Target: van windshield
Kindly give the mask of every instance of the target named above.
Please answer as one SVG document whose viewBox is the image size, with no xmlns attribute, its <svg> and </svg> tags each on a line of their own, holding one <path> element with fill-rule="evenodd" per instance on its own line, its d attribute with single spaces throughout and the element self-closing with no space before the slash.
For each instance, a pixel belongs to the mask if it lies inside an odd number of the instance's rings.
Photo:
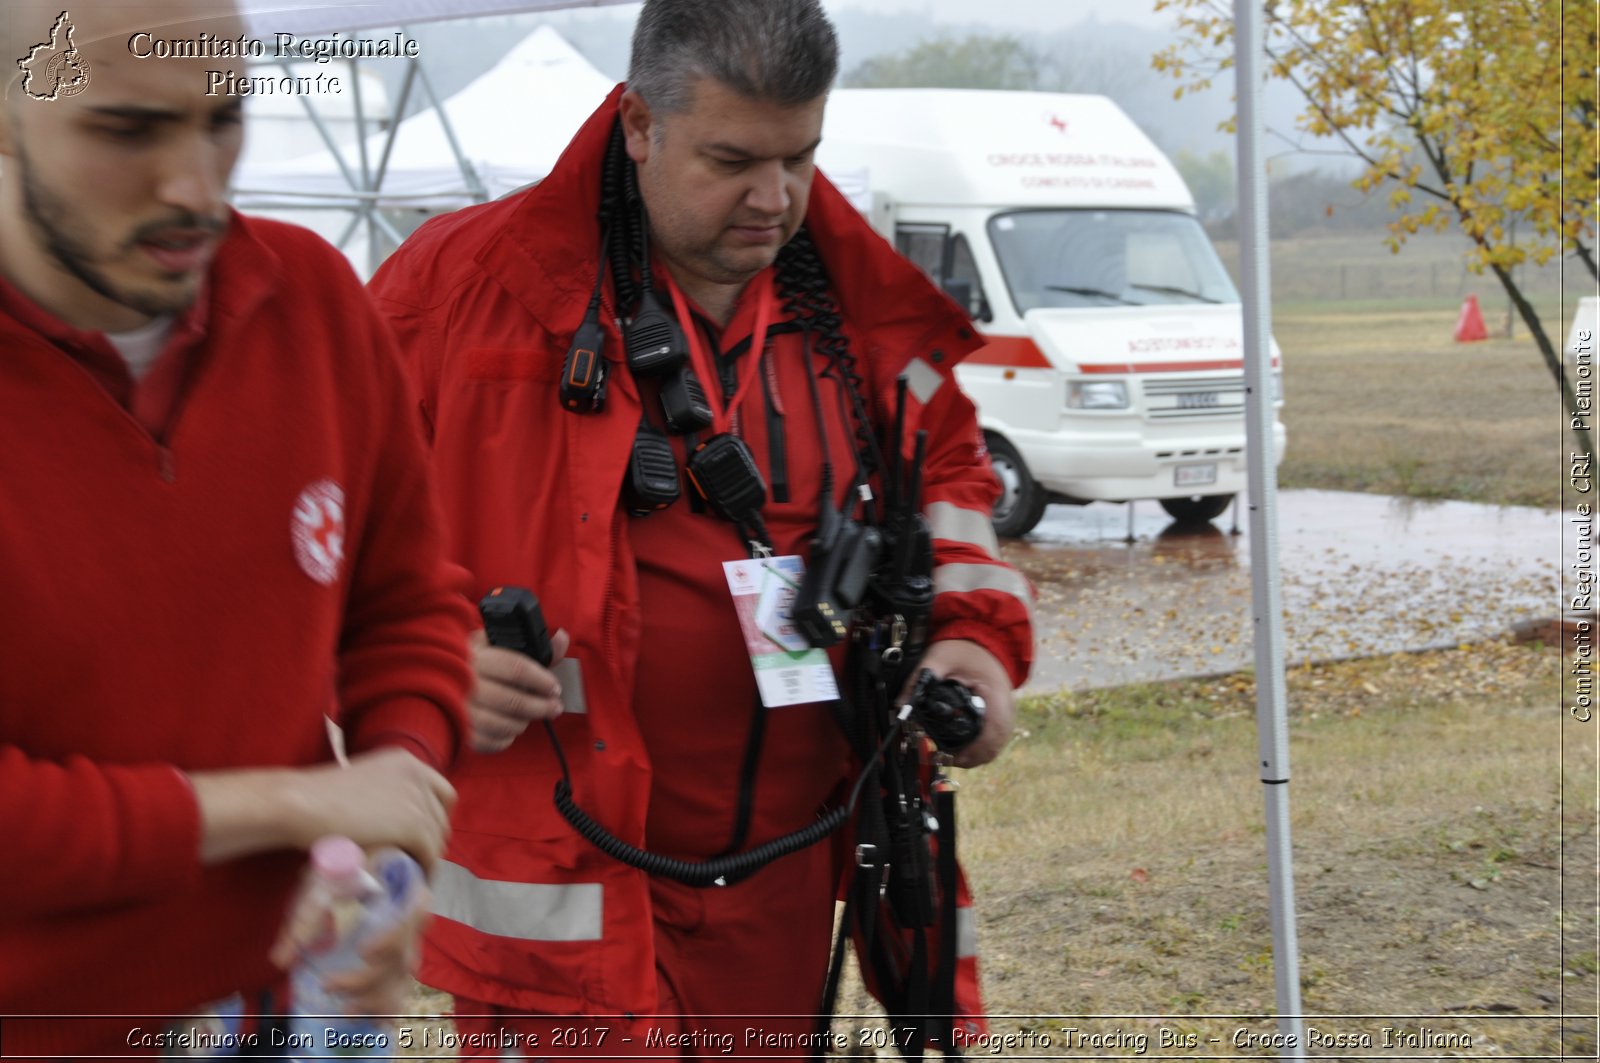
<svg viewBox="0 0 1600 1063">
<path fill-rule="evenodd" d="M 1038 308 L 1171 304 L 1237 303 L 1240 298 L 1201 225 L 1190 215 L 1168 211 L 1063 209 L 1007 212 L 992 217 L 987 228 L 1018 314 Z"/>
</svg>

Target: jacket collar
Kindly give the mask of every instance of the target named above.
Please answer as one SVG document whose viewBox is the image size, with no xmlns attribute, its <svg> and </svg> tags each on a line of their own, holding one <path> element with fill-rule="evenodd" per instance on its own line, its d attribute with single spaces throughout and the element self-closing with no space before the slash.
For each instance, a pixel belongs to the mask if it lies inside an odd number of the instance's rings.
<svg viewBox="0 0 1600 1063">
<path fill-rule="evenodd" d="M 477 263 L 557 335 L 575 331 L 583 319 L 598 266 L 600 177 L 604 154 L 625 85 L 619 83 L 579 130 L 547 177 L 523 195 L 506 228 L 477 254 Z M 911 330 L 896 337 L 902 344 L 940 348 L 951 366 L 982 343 L 966 314 L 915 267 L 884 242 L 825 176 L 818 172 L 813 183 L 806 219 L 848 323 L 870 336 L 890 330 Z"/>
</svg>

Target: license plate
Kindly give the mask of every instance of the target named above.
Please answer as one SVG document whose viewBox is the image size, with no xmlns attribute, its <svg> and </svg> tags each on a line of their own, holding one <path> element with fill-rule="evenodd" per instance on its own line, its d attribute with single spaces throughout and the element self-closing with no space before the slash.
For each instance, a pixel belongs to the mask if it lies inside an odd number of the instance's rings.
<svg viewBox="0 0 1600 1063">
<path fill-rule="evenodd" d="M 1197 487 L 1214 485 L 1217 480 L 1217 463 L 1212 463 L 1177 466 L 1175 470 L 1175 486 L 1179 488 Z"/>
</svg>

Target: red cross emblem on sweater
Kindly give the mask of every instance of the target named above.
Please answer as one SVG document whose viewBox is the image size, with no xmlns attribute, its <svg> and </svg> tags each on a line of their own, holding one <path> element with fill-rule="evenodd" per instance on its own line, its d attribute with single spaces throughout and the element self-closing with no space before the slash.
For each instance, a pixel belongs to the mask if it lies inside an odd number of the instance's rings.
<svg viewBox="0 0 1600 1063">
<path fill-rule="evenodd" d="M 341 485 L 330 479 L 322 479 L 302 491 L 293 508 L 290 529 L 296 559 L 307 575 L 320 584 L 331 585 L 338 579 L 342 559 L 345 529 L 344 510 L 344 495 Z"/>
</svg>

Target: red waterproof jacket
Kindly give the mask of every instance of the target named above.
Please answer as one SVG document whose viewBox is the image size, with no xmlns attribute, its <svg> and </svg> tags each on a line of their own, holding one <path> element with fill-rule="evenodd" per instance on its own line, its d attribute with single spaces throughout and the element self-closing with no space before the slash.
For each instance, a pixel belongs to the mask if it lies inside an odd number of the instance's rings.
<svg viewBox="0 0 1600 1063">
<path fill-rule="evenodd" d="M 640 395 L 621 360 L 622 342 L 609 321 L 604 356 L 612 363 L 607 408 L 600 416 L 567 413 L 556 392 L 563 358 L 590 299 L 596 275 L 601 161 L 617 108 L 620 86 L 582 128 L 547 179 L 523 193 L 431 221 L 391 257 L 370 283 L 380 309 L 390 320 L 420 392 L 454 556 L 474 574 L 480 592 L 502 583 L 534 587 L 546 612 L 569 631 L 582 682 L 563 681 L 564 715 L 555 722 L 580 805 L 617 836 L 642 846 L 651 769 L 632 712 L 639 633 L 636 572 L 619 488 L 640 416 Z M 542 728 L 533 728 L 503 754 L 463 757 L 449 853 L 435 879 L 436 908 L 420 977 L 461 996 L 542 1013 L 649 1014 L 656 991 L 647 877 L 603 854 L 568 827 L 551 802 L 560 769 Z M 910 376 L 911 427 L 929 430 L 923 503 L 936 535 L 934 638 L 974 640 L 989 649 L 1021 684 L 1032 660 L 1031 591 L 1024 577 L 999 561 L 988 514 L 998 492 L 971 404 L 951 378 L 955 363 L 982 343 L 962 311 L 883 241 L 827 181 L 817 177 L 806 220 L 830 274 L 877 418 L 887 417 L 899 373 Z"/>
</svg>

